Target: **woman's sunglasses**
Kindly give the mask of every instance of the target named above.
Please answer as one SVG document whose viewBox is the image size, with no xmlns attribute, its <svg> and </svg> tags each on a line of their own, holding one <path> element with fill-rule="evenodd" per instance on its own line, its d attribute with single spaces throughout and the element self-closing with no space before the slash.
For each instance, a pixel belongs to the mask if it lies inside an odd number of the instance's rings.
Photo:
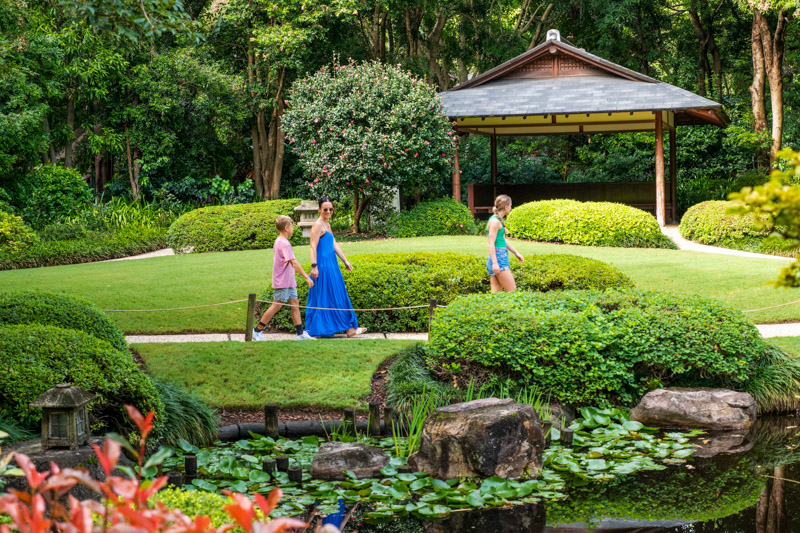
<svg viewBox="0 0 800 533">
<path fill-rule="evenodd" d="M 332 212 L 335 210 L 332 208 L 322 208 L 322 211 L 325 212 Z"/>
</svg>

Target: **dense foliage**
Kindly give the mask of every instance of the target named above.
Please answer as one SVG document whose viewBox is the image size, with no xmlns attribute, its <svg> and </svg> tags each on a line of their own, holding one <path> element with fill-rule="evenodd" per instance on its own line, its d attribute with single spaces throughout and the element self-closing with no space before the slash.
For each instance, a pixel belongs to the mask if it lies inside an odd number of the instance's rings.
<svg viewBox="0 0 800 533">
<path fill-rule="evenodd" d="M 34 291 L 21 291 L 17 292 L 0 292 L 0 326 L 25 324 L 56 325 L 62 328 L 79 330 L 107 342 L 119 351 L 127 351 L 128 347 L 123 334 L 105 313 L 92 304 L 72 296 Z"/>
<path fill-rule="evenodd" d="M 676 248 L 675 244 L 661 232 L 657 222 L 653 216 L 641 210 L 625 205 L 606 202 L 580 202 L 572 200 L 551 200 L 526 203 L 514 208 L 506 218 L 506 227 L 512 237 L 549 242 L 593 246 L 637 247 L 648 248 Z"/>
<path fill-rule="evenodd" d="M 378 62 L 351 63 L 324 68 L 314 75 L 297 81 L 293 86 L 284 120 L 284 126 L 290 149 L 298 154 L 314 197 L 352 196 L 354 208 L 353 231 L 359 231 L 359 219 L 364 208 L 398 186 L 408 193 L 420 193 L 449 177 L 453 150 L 451 125 L 443 114 L 434 89 L 422 79 L 399 67 Z"/>
<path fill-rule="evenodd" d="M 466 254 L 453 253 L 417 252 L 418 253 L 366 254 L 350 257 L 355 269 L 349 273 L 343 269 L 342 273 L 354 308 L 392 308 L 422 305 L 426 308 L 390 311 L 358 313 L 359 324 L 375 331 L 401 332 L 406 331 L 427 331 L 429 318 L 428 301 L 434 297 L 439 304 L 446 305 L 460 295 L 489 292 L 490 286 L 484 258 Z M 601 261 L 568 255 L 545 255 L 532 257 L 524 263 L 512 266 L 518 286 L 521 290 L 544 291 L 567 289 L 599 289 L 632 287 L 632 282 L 617 269 Z M 284 313 L 278 317 L 278 326 L 290 330 L 289 313 Z M 306 301 L 308 289 L 302 281 L 297 285 L 300 302 Z M 268 287 L 263 294 L 263 299 L 271 300 L 272 289 Z M 307 272 L 311 265 L 304 265 Z"/>
<path fill-rule="evenodd" d="M 448 198 L 440 199 L 422 202 L 410 210 L 400 212 L 396 219 L 387 225 L 387 236 L 400 238 L 409 237 L 444 235 L 469 235 L 475 233 L 475 224 L 471 213 L 465 205 Z"/>
<path fill-rule="evenodd" d="M 210 407 L 190 392 L 176 384 L 153 379 L 153 383 L 164 405 L 164 427 L 160 440 L 168 444 L 177 444 L 181 439 L 194 445 L 202 446 L 211 443 L 217 439 L 219 427 L 215 410 Z"/>
<path fill-rule="evenodd" d="M 11 197 L 15 198 L 24 219 L 34 227 L 39 227 L 62 220 L 78 213 L 93 200 L 93 196 L 84 179 L 76 170 L 54 165 L 44 165 L 34 169 L 24 180 L 16 183 L 16 189 L 12 190 Z"/>
<path fill-rule="evenodd" d="M 466 296 L 451 302 L 446 309 L 438 311 L 431 327 L 428 355 L 434 371 L 446 381 L 454 379 L 465 387 L 471 378 L 480 383 L 509 378 L 519 384 L 533 385 L 560 401 L 582 405 L 602 402 L 631 405 L 650 389 L 663 386 L 702 385 L 743 389 L 754 371 L 767 360 L 770 349 L 753 325 L 738 312 L 717 301 L 697 296 L 680 296 L 667 293 L 632 291 L 572 291 L 536 293 L 518 291 L 510 294 Z"/>
<path fill-rule="evenodd" d="M 17 253 L 38 242 L 38 237 L 34 231 L 23 222 L 22 218 L 4 211 L 0 210 L 0 253 Z"/>
<path fill-rule="evenodd" d="M 167 244 L 179 253 L 196 252 L 243 250 L 271 248 L 278 234 L 275 224 L 276 218 L 281 215 L 294 216 L 293 209 L 301 204 L 299 199 L 287 199 L 226 206 L 210 206 L 191 211 L 181 216 L 171 225 L 167 234 Z M 296 230 L 291 240 L 295 245 L 302 237 L 302 231 Z"/>
<path fill-rule="evenodd" d="M 41 419 L 41 410 L 30 407 L 30 403 L 47 390 L 60 383 L 70 383 L 92 392 L 98 396 L 90 405 L 90 421 L 97 429 L 129 432 L 130 428 L 123 406 L 128 403 L 156 412 L 156 427 L 159 432 L 164 424 L 164 406 L 156 389 L 148 376 L 141 371 L 129 353 L 118 350 L 108 343 L 81 331 L 34 324 L 0 326 L 0 353 L 6 369 L 4 378 L 0 383 L 0 412 L 30 427 Z"/>
<path fill-rule="evenodd" d="M 797 255 L 797 246 L 774 237 L 769 237 L 772 231 L 766 227 L 767 218 L 762 215 L 760 223 L 756 223 L 752 214 L 745 215 L 729 214 L 728 212 L 734 204 L 724 201 L 708 201 L 696 205 L 689 208 L 681 220 L 679 230 L 684 238 L 704 244 L 761 253 L 769 253 L 785 255 Z"/>
</svg>

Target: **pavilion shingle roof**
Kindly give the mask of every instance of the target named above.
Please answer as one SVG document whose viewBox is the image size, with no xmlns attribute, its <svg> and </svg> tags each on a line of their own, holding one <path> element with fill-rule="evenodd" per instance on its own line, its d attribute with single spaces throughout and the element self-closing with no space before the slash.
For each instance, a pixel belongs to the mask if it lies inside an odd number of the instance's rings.
<svg viewBox="0 0 800 533">
<path fill-rule="evenodd" d="M 444 107 L 444 114 L 451 118 L 464 117 L 594 113 L 611 112 L 628 112 L 658 110 L 712 109 L 721 107 L 718 103 L 667 83 L 659 82 L 636 81 L 611 75 L 599 76 L 557 77 L 530 79 L 502 79 L 467 88 L 438 93 Z"/>
</svg>

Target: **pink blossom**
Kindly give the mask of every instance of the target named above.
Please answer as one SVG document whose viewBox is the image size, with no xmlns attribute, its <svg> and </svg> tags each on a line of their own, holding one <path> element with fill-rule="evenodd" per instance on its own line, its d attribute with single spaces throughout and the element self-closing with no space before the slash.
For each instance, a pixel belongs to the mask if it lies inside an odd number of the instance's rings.
<svg viewBox="0 0 800 533">
<path fill-rule="evenodd" d="M 312 140 L 311 143 L 314 144 L 317 142 L 314 140 Z"/>
<path fill-rule="evenodd" d="M 415 152 L 414 156 L 415 154 L 415 157 L 418 157 L 418 152 Z"/>
<path fill-rule="evenodd" d="M 319 178 L 315 178 L 314 183 L 318 183 L 319 182 Z"/>
<path fill-rule="evenodd" d="M 319 118 L 315 118 L 314 121 L 314 123 L 318 123 L 319 122 Z"/>
<path fill-rule="evenodd" d="M 350 120 L 349 123 L 352 124 L 353 124 L 353 120 Z"/>
<path fill-rule="evenodd" d="M 346 182 L 346 185 L 349 186 L 349 182 Z"/>
<path fill-rule="evenodd" d="M 403 150 L 406 152 L 408 152 L 408 148 L 407 148 Z"/>
<path fill-rule="evenodd" d="M 369 183 L 369 181 L 370 180 L 366 179 L 366 183 Z"/>
</svg>

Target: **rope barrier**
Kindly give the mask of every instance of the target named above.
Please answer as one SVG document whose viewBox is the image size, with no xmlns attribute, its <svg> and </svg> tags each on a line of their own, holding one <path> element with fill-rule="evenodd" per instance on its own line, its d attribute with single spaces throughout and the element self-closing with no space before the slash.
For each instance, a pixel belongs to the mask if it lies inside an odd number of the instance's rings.
<svg viewBox="0 0 800 533">
<path fill-rule="evenodd" d="M 430 305 L 423 305 L 409 306 L 390 308 L 330 308 L 307 306 L 290 304 L 282 302 L 263 300 L 255 300 L 259 303 L 279 304 L 290 307 L 319 310 L 344 311 L 387 311 L 398 310 L 415 309 L 430 308 Z"/>
<path fill-rule="evenodd" d="M 759 311 L 765 310 L 772 309 L 789 305 L 791 305 L 796 303 L 800 303 L 800 300 L 796 300 L 791 302 L 780 304 L 773 306 L 765 307 L 761 308 L 742 311 L 744 313 L 754 312 Z"/>
<path fill-rule="evenodd" d="M 184 310 L 213 307 L 232 304 L 245 302 L 249 301 L 246 299 L 232 301 L 205 305 L 183 307 L 173 308 L 159 309 L 129 310 L 105 310 L 105 312 L 155 312 L 171 311 Z"/>
</svg>

